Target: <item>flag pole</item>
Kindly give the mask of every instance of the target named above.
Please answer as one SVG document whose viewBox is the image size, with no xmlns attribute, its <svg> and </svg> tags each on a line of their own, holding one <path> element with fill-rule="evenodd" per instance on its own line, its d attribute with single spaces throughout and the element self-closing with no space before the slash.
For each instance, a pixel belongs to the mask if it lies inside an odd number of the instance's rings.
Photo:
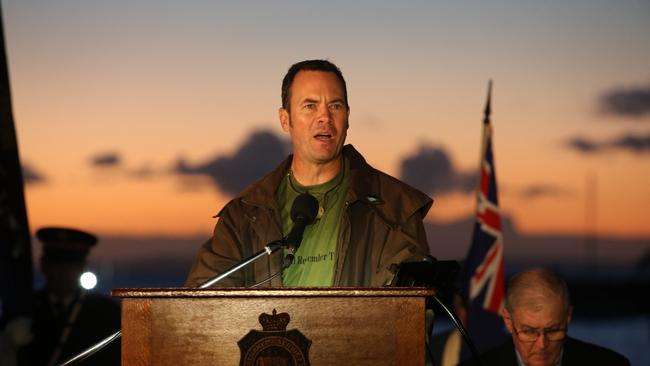
<svg viewBox="0 0 650 366">
<path fill-rule="evenodd" d="M 473 229 L 470 247 L 466 256 L 463 271 L 463 295 L 467 304 L 467 329 L 479 350 L 483 352 L 496 345 L 507 338 L 507 333 L 499 334 L 502 321 L 499 315 L 503 305 L 504 297 L 504 277 L 502 227 L 500 210 L 498 204 L 498 194 L 493 152 L 492 129 L 490 118 L 492 110 L 491 103 L 492 80 L 489 80 L 482 127 L 482 141 L 479 160 L 478 179 L 476 198 L 476 218 Z"/>
<path fill-rule="evenodd" d="M 490 138 L 491 132 L 491 101 L 492 83 L 492 79 L 488 79 L 488 86 L 486 102 L 484 110 L 483 124 L 481 142 L 481 148 L 479 152 L 479 165 L 478 163 L 479 171 L 479 179 L 477 183 L 476 195 L 477 200 L 475 209 L 475 213 L 479 209 L 480 201 L 481 188 L 481 184 L 480 173 L 483 168 L 484 160 L 486 152 L 488 142 Z"/>
<path fill-rule="evenodd" d="M 484 117 L 483 121 L 484 125 L 489 125 L 490 123 L 491 107 L 491 97 L 492 85 L 492 81 L 493 80 L 489 79 L 488 84 L 488 88 L 487 99 L 485 108 L 484 113 Z"/>
</svg>

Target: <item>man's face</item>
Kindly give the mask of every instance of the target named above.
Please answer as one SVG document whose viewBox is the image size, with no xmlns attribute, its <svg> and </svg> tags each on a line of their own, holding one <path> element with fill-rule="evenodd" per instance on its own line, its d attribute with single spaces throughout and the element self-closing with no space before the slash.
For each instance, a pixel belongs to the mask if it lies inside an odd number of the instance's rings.
<svg viewBox="0 0 650 366">
<path fill-rule="evenodd" d="M 562 347 L 571 315 L 564 312 L 560 298 L 547 299 L 542 306 L 525 306 L 515 307 L 512 313 L 504 309 L 502 314 L 507 328 L 511 333 L 514 344 L 523 362 L 528 366 L 554 366 L 560 361 Z M 537 339 L 532 341 L 526 337 L 534 334 L 538 334 Z M 548 338 L 563 338 L 560 340 L 552 340 Z"/>
<path fill-rule="evenodd" d="M 296 74 L 290 90 L 290 111 L 281 108 L 279 112 L 281 125 L 284 131 L 290 134 L 293 146 L 294 158 L 299 163 L 310 165 L 324 164 L 336 160 L 340 154 L 345 141 L 348 125 L 349 109 L 345 102 L 345 97 L 342 85 L 334 73 L 317 71 L 301 71 Z"/>
</svg>

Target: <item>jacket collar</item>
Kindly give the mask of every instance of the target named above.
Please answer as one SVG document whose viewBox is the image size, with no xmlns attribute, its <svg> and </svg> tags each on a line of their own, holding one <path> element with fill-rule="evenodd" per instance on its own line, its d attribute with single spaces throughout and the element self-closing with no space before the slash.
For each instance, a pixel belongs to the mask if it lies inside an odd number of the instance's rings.
<svg viewBox="0 0 650 366">
<path fill-rule="evenodd" d="M 398 226 L 404 223 L 414 214 L 419 211 L 425 216 L 432 204 L 432 200 L 425 194 L 413 188 L 393 177 L 374 168 L 367 163 L 360 153 L 355 150 L 352 145 L 347 145 L 344 150 L 350 160 L 351 188 L 349 195 L 350 204 L 357 201 L 365 202 L 370 206 L 391 226 Z"/>
<path fill-rule="evenodd" d="M 349 206 L 357 202 L 362 202 L 368 204 L 386 221 L 392 225 L 399 225 L 407 221 L 410 216 L 421 209 L 424 216 L 432 204 L 432 200 L 425 194 L 407 185 L 381 184 L 380 174 L 384 174 L 389 180 L 398 181 L 395 178 L 388 176 L 369 165 L 363 157 L 351 144 L 343 146 L 342 154 L 349 160 L 350 172 L 350 188 L 346 201 Z M 278 167 L 245 189 L 240 195 L 243 202 L 255 206 L 265 207 L 279 212 L 276 197 L 276 192 L 282 180 L 289 170 L 293 158 L 293 154 L 287 157 Z"/>
<path fill-rule="evenodd" d="M 291 154 L 277 167 L 272 171 L 247 187 L 241 192 L 240 196 L 243 202 L 250 205 L 272 209 L 278 209 L 278 205 L 276 199 L 276 192 L 282 180 L 289 170 L 291 165 L 293 154 Z"/>
</svg>

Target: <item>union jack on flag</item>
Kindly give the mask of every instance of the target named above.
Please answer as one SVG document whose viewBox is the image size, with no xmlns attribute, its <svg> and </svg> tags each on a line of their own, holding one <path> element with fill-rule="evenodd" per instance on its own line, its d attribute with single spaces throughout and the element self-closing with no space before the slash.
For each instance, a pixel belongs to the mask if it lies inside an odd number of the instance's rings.
<svg viewBox="0 0 650 366">
<path fill-rule="evenodd" d="M 480 164 L 479 184 L 477 196 L 476 221 L 474 225 L 471 245 L 464 264 L 463 281 L 464 297 L 468 307 L 467 319 L 465 325 L 479 352 L 485 351 L 499 344 L 505 340 L 505 333 L 503 329 L 503 324 L 499 315 L 504 303 L 504 279 L 503 246 L 501 219 L 498 203 L 496 179 L 492 146 L 492 127 L 490 123 L 491 103 L 491 81 L 490 81 L 483 125 L 483 137 Z"/>
</svg>

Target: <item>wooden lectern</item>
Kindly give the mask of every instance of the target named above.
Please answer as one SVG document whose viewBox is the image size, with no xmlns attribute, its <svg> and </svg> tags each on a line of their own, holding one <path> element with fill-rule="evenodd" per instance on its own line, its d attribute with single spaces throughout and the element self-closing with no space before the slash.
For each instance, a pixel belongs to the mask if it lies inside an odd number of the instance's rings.
<svg viewBox="0 0 650 366">
<path fill-rule="evenodd" d="M 380 365 L 425 365 L 425 299 L 435 293 L 432 288 L 350 288 L 250 289 L 231 288 L 223 289 L 113 289 L 113 296 L 122 299 L 122 366 L 206 365 L 215 366 L 240 365 Z M 307 358 L 295 354 L 305 347 Z M 302 344 L 296 337 L 303 337 L 306 343 Z"/>
</svg>

